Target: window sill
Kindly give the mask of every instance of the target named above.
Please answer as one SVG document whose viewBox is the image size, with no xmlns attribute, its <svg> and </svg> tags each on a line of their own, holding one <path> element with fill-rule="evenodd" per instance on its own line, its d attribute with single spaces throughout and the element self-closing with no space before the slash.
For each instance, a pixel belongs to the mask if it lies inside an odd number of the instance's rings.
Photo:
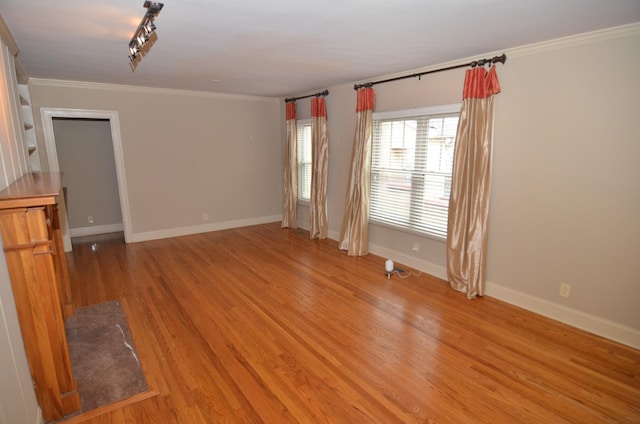
<svg viewBox="0 0 640 424">
<path fill-rule="evenodd" d="M 422 232 L 408 228 L 397 226 L 384 222 L 370 219 L 369 224 L 376 226 L 390 229 L 409 234 L 421 237 L 430 239 L 438 242 L 445 243 L 447 241 L 446 237 L 442 237 L 435 235 Z"/>
</svg>

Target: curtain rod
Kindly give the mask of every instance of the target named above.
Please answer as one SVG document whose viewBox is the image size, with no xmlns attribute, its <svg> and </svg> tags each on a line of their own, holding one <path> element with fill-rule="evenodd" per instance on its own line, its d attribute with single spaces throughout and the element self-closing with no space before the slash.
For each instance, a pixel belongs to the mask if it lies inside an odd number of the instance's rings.
<svg viewBox="0 0 640 424">
<path fill-rule="evenodd" d="M 285 98 L 285 103 L 311 97 L 327 96 L 330 92 L 328 90 L 324 90 L 324 91 L 304 96 L 289 98 Z"/>
<path fill-rule="evenodd" d="M 404 76 L 396 77 L 378 81 L 354 85 L 354 90 L 366 87 L 370 87 L 377 84 L 385 83 L 404 79 L 417 77 L 419 78 L 423 75 L 465 67 L 472 66 L 470 67 L 483 66 L 489 63 L 493 64 L 499 62 L 504 64 L 506 60 L 506 54 L 504 54 L 490 58 L 486 58 L 474 61 L 464 64 L 447 67 Z"/>
</svg>

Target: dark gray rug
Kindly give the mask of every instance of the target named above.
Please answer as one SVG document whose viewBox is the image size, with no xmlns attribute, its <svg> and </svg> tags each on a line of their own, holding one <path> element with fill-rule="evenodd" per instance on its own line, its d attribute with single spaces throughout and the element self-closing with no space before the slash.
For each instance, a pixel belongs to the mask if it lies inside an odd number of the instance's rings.
<svg viewBox="0 0 640 424">
<path fill-rule="evenodd" d="M 146 391 L 148 388 L 130 332 L 125 315 L 118 301 L 77 308 L 75 316 L 67 319 L 65 325 L 73 373 L 78 387 L 83 412 L 93 410 Z"/>
</svg>

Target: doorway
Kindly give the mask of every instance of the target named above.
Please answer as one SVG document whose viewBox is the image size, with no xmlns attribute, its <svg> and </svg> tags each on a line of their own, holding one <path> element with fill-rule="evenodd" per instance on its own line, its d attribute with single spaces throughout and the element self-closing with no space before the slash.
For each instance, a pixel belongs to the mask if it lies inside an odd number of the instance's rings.
<svg viewBox="0 0 640 424">
<path fill-rule="evenodd" d="M 117 195 L 120 205 L 120 213 L 125 242 L 131 240 L 131 234 L 130 216 L 123 156 L 118 115 L 116 111 L 107 111 L 72 109 L 60 109 L 45 108 L 41 109 L 46 152 L 48 160 L 49 169 L 52 173 L 61 171 L 56 140 L 56 134 L 54 130 L 54 120 L 91 120 L 108 122 L 110 130 L 117 185 Z M 62 196 L 59 203 L 62 232 L 65 251 L 71 251 L 71 233 L 69 229 L 69 221 L 64 196 Z M 86 219 L 91 220 L 93 215 L 88 215 Z M 117 227 L 109 227 L 112 229 Z"/>
</svg>

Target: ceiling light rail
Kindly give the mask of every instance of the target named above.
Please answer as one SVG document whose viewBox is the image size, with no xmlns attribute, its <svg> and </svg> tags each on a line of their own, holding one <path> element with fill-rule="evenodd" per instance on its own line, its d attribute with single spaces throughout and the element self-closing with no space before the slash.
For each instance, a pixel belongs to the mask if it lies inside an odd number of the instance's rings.
<svg viewBox="0 0 640 424">
<path fill-rule="evenodd" d="M 487 64 L 492 65 L 499 62 L 504 64 L 506 60 L 506 54 L 503 53 L 502 55 L 473 61 L 468 63 L 432 70 L 419 73 L 415 73 L 408 75 L 396 77 L 378 81 L 359 84 L 354 84 L 354 90 L 367 87 L 371 87 L 374 85 L 405 79 L 418 77 L 419 78 L 424 75 L 466 67 L 472 67 L 483 66 Z"/>
<path fill-rule="evenodd" d="M 146 55 L 157 39 L 156 28 L 154 21 L 163 7 L 163 3 L 145 1 L 143 5 L 147 10 L 129 43 L 129 55 L 130 65 L 133 71 L 135 70 L 142 57 Z"/>
<path fill-rule="evenodd" d="M 298 100 L 311 97 L 319 97 L 321 96 L 326 97 L 329 93 L 329 91 L 325 89 L 324 91 L 304 96 L 288 98 L 285 98 L 285 103 L 287 103 Z"/>
</svg>

